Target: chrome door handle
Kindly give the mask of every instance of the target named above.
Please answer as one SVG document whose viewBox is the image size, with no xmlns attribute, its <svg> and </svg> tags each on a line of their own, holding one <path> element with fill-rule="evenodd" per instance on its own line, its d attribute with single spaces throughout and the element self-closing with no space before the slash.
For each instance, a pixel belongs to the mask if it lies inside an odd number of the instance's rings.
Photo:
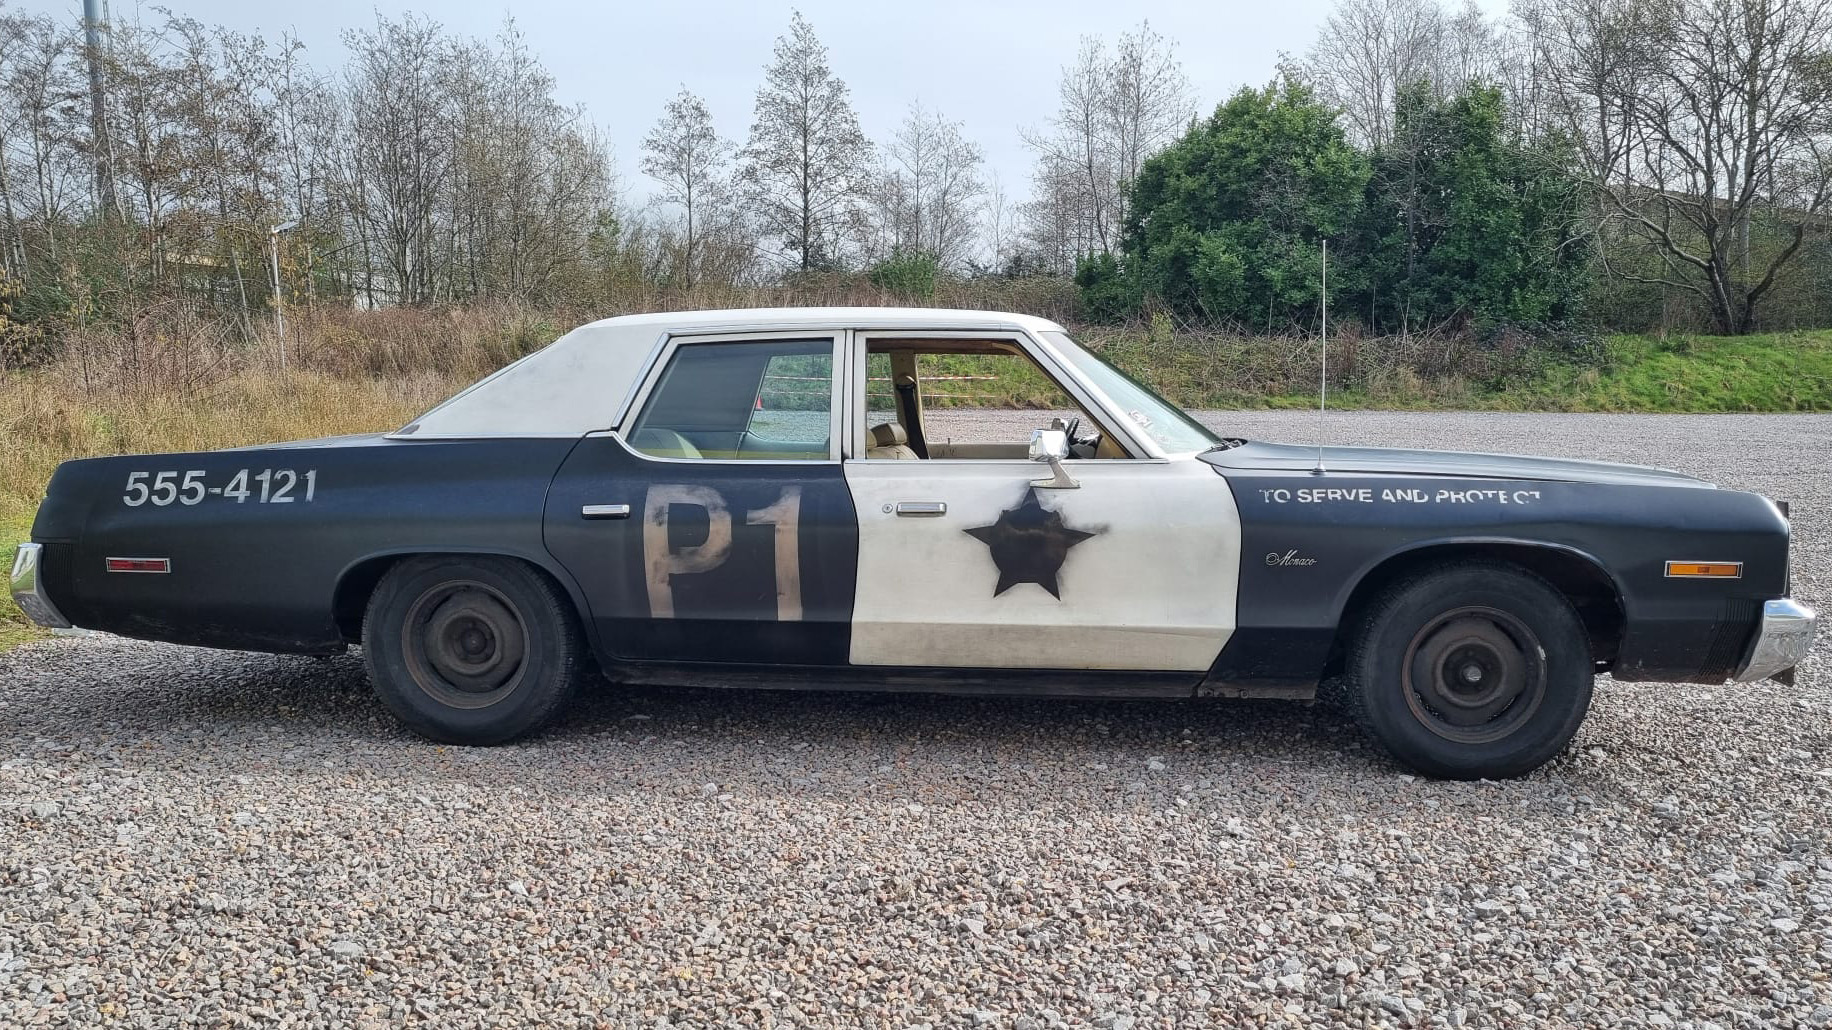
<svg viewBox="0 0 1832 1030">
<path fill-rule="evenodd" d="M 895 507 L 895 514 L 901 517 L 938 517 L 946 514 L 947 506 L 945 502 L 937 501 L 907 501 L 897 503 Z"/>
<path fill-rule="evenodd" d="M 581 510 L 582 519 L 593 520 L 624 519 L 630 517 L 632 507 L 628 504 L 589 504 L 583 506 Z"/>
</svg>

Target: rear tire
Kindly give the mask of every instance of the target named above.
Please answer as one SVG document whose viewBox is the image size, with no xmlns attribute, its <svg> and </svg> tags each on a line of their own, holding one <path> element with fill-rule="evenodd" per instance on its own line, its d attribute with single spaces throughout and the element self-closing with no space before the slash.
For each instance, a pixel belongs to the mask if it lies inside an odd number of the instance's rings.
<svg viewBox="0 0 1832 1030">
<path fill-rule="evenodd" d="M 566 706 L 582 677 L 584 647 L 579 621 L 570 601 L 545 574 L 521 561 L 487 556 L 443 556 L 408 559 L 385 574 L 368 603 L 363 626 L 364 653 L 370 676 L 380 700 L 411 730 L 439 742 L 473 745 L 501 744 L 542 728 Z"/>
<path fill-rule="evenodd" d="M 1594 683 L 1594 668 L 1583 623 L 1565 597 L 1543 580 L 1516 566 L 1473 561 L 1442 566 L 1403 580 L 1380 594 L 1364 613 L 1347 657 L 1344 688 L 1357 722 L 1398 761 L 1428 775 L 1456 779 L 1517 777 L 1540 766 L 1565 749 L 1587 712 Z"/>
</svg>

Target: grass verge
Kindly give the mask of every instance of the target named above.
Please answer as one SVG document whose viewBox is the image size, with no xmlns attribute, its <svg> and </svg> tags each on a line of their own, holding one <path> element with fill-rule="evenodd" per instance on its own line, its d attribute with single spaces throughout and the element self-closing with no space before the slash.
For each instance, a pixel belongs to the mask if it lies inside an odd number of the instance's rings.
<svg viewBox="0 0 1832 1030">
<path fill-rule="evenodd" d="M 1580 351 L 1533 343 L 1484 346 L 1466 341 L 1373 339 L 1331 341 L 1330 405 L 1338 408 L 1398 410 L 1468 410 L 1652 413 L 1832 412 L 1832 330 L 1804 330 L 1733 338 L 1679 335 L 1664 338 L 1624 335 L 1601 338 Z M 1086 333 L 1107 359 L 1158 387 L 1169 398 L 1188 408 L 1279 408 L 1316 406 L 1319 354 L 1314 341 L 1175 338 L 1158 342 L 1144 333 Z"/>
<path fill-rule="evenodd" d="M 45 632 L 29 622 L 13 602 L 10 594 L 0 591 L 0 652 L 43 637 Z M 32 517 L 32 508 L 0 507 L 0 559 L 4 559 L 4 569 L 10 573 L 18 542 L 28 539 Z M 0 501 L 10 506 L 11 501 Z"/>
</svg>

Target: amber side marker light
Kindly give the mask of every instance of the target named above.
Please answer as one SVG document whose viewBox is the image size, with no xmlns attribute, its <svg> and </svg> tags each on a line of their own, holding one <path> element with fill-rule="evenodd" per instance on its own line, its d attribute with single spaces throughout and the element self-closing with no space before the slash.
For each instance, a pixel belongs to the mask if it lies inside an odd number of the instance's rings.
<svg viewBox="0 0 1832 1030">
<path fill-rule="evenodd" d="M 1670 578 L 1741 578 L 1742 563 L 1718 562 L 1681 562 L 1671 561 L 1666 563 L 1666 576 Z"/>
</svg>

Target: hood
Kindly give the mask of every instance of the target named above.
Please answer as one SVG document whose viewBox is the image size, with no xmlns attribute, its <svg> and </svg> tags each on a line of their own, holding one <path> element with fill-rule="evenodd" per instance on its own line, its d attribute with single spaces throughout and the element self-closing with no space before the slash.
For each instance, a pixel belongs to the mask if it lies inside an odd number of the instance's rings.
<svg viewBox="0 0 1832 1030">
<path fill-rule="evenodd" d="M 1712 484 L 1691 476 L 1659 468 L 1603 462 L 1495 454 L 1365 447 L 1323 446 L 1322 461 L 1327 472 L 1501 479 L 1625 485 L 1712 488 Z M 1200 459 L 1222 469 L 1248 471 L 1309 471 L 1317 465 L 1319 449 L 1313 446 L 1247 441 L 1233 447 L 1205 452 Z"/>
</svg>

